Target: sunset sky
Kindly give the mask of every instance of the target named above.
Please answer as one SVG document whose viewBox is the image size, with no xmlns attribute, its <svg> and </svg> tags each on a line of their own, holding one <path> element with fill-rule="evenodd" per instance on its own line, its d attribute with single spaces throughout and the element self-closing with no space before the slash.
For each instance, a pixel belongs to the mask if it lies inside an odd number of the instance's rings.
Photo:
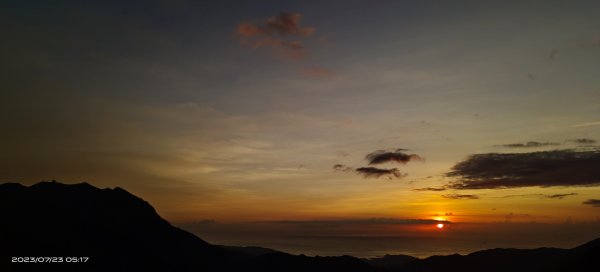
<svg viewBox="0 0 600 272">
<path fill-rule="evenodd" d="M 582 224 L 600 223 L 600 118 L 600 3 L 596 1 L 311 1 L 183 1 L 103 1 L 80 3 L 65 1 L 4 1 L 0 6 L 0 181 L 31 184 L 48 179 L 67 183 L 88 182 L 100 188 L 120 186 L 151 203 L 164 218 L 176 224 L 197 223 L 223 224 L 230 228 L 250 222 L 317 225 L 328 222 L 346 226 L 343 233 L 357 236 L 376 225 L 371 232 L 424 234 L 435 231 L 434 219 L 472 226 L 461 230 L 463 234 L 510 223 L 540 223 L 574 232 Z M 594 238 L 587 233 L 571 244 Z"/>
</svg>

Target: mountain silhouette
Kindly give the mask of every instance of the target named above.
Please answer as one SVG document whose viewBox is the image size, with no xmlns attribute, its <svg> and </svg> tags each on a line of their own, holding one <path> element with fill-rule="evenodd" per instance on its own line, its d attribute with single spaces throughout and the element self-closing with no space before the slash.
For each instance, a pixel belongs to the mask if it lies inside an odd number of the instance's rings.
<svg viewBox="0 0 600 272">
<path fill-rule="evenodd" d="M 600 239 L 596 239 L 579 247 L 572 249 L 544 248 L 532 249 L 493 249 L 478 251 L 464 256 L 456 254 L 447 256 L 433 256 L 423 259 L 416 260 L 403 266 L 397 267 L 391 271 L 403 272 L 424 271 L 437 271 L 441 270 L 462 271 L 468 272 L 473 271 L 492 271 L 490 272 L 502 271 L 600 271 Z"/>
<path fill-rule="evenodd" d="M 326 257 L 313 257 L 293 255 L 261 247 L 237 247 L 212 245 L 190 233 L 175 227 L 159 216 L 150 204 L 120 188 L 100 189 L 86 183 L 68 185 L 52 181 L 39 183 L 28 187 L 17 183 L 0 184 L 0 209 L 2 217 L 0 224 L 0 271 L 200 271 L 293 271 L 327 272 L 344 271 L 372 272 L 461 271 L 600 271 L 600 238 L 572 249 L 543 248 L 535 249 L 493 249 L 480 251 L 465 255 L 434 256 L 422 259 L 404 255 L 387 255 L 381 258 L 361 259 L 350 256 Z M 60 257 L 90 257 L 86 263 L 47 263 L 12 263 L 12 257 Z"/>
<path fill-rule="evenodd" d="M 150 204 L 120 188 L 108 189 L 99 189 L 87 183 L 68 185 L 52 181 L 38 183 L 28 187 L 15 183 L 0 184 L 0 210 L 2 217 L 0 228 L 0 255 L 2 259 L 0 271 L 45 271 L 55 268 L 65 271 L 350 271 L 380 271 L 357 258 L 351 257 L 315 257 L 297 256 L 265 249 L 258 255 L 258 249 L 230 248 L 210 244 L 188 232 L 175 227 L 159 216 Z M 11 263 L 11 257 L 31 257 L 69 256 L 74 257 L 90 257 L 87 263 Z"/>
<path fill-rule="evenodd" d="M 89 263 L 73 266 L 75 272 L 84 267 L 93 268 L 99 271 L 118 270 L 126 271 L 143 270 L 179 271 L 190 271 L 194 269 L 210 269 L 221 263 L 227 263 L 237 258 L 240 254 L 214 246 L 189 233 L 170 225 L 166 220 L 162 219 L 148 203 L 120 188 L 110 189 L 98 189 L 86 183 L 67 185 L 55 182 L 43 182 L 27 187 L 17 184 L 3 184 L 0 188 L 0 206 L 4 223 L 0 226 L 2 250 L 2 256 L 73 256 L 90 257 Z M 39 264 L 38 266 L 48 268 L 49 264 Z M 16 264 L 22 267 L 28 264 Z"/>
</svg>

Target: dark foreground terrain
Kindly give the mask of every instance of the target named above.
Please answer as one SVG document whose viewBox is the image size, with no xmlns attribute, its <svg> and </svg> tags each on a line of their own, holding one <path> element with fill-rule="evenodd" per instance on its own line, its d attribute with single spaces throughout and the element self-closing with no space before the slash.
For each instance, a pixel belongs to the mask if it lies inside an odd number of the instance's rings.
<svg viewBox="0 0 600 272">
<path fill-rule="evenodd" d="M 600 238 L 572 249 L 545 248 L 533 249 L 493 249 L 480 251 L 465 255 L 434 256 L 423 259 L 400 255 L 371 259 L 361 259 L 349 256 L 329 257 L 312 257 L 292 255 L 268 249 L 253 247 L 228 247 L 209 244 L 192 234 L 171 225 L 157 214 L 150 204 L 120 188 L 100 189 L 86 183 L 67 185 L 55 182 L 42 182 L 28 187 L 15 183 L 0 184 L 0 271 L 293 271 L 327 272 L 342 271 L 362 272 L 377 271 L 411 272 L 417 271 L 600 271 Z M 14 257 L 56 257 L 53 263 L 12 262 Z M 89 257 L 86 263 L 75 257 Z"/>
</svg>

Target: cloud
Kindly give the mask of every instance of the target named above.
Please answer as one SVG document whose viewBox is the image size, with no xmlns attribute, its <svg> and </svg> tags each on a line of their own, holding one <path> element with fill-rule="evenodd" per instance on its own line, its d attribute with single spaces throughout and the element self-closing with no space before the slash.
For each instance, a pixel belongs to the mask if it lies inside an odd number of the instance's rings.
<svg viewBox="0 0 600 272">
<path fill-rule="evenodd" d="M 292 13 L 282 12 L 275 16 L 269 18 L 258 24 L 247 22 L 243 22 L 238 25 L 235 31 L 239 38 L 241 43 L 255 49 L 266 47 L 274 49 L 276 53 L 283 57 L 296 60 L 304 58 L 306 54 L 306 50 L 303 41 L 296 39 L 309 36 L 315 31 L 315 27 L 306 27 L 300 26 L 300 22 L 302 15 L 298 13 Z M 297 40 L 290 40 L 289 37 L 293 37 Z"/>
<path fill-rule="evenodd" d="M 315 27 L 301 27 L 300 22 L 302 15 L 298 13 L 291 13 L 281 12 L 281 13 L 267 20 L 266 28 L 263 29 L 268 32 L 273 31 L 277 32 L 282 35 L 296 35 L 309 36 L 315 31 Z"/>
<path fill-rule="evenodd" d="M 597 141 L 593 139 L 585 138 L 580 138 L 576 139 L 566 140 L 569 142 L 580 144 L 595 144 Z"/>
<path fill-rule="evenodd" d="M 576 193 L 568 193 L 566 194 L 559 194 L 549 195 L 545 195 L 546 198 L 557 199 L 563 199 L 563 198 L 568 196 L 579 195 Z"/>
<path fill-rule="evenodd" d="M 408 154 L 404 153 L 405 149 L 398 149 L 394 152 L 389 152 L 382 150 L 380 150 L 367 154 L 365 158 L 369 161 L 369 165 L 380 164 L 390 162 L 397 162 L 403 164 L 405 164 L 413 160 L 423 160 L 423 158 L 416 154 Z"/>
<path fill-rule="evenodd" d="M 348 172 L 353 170 L 353 168 L 342 164 L 336 164 L 333 166 L 333 170 L 336 171 Z"/>
<path fill-rule="evenodd" d="M 263 35 L 271 36 L 276 34 L 284 36 L 288 35 L 293 36 L 310 36 L 315 31 L 315 27 L 301 27 L 300 22 L 302 15 L 298 13 L 281 12 L 277 15 L 269 18 L 261 24 L 254 24 L 246 22 L 243 22 L 238 25 L 237 33 L 242 36 L 249 37 Z"/>
<path fill-rule="evenodd" d="M 442 197 L 450 199 L 478 199 L 480 198 L 476 195 L 468 194 L 448 194 L 444 195 L 441 195 Z"/>
<path fill-rule="evenodd" d="M 589 199 L 581 203 L 587 205 L 591 205 L 593 207 L 600 207 L 600 199 Z"/>
<path fill-rule="evenodd" d="M 327 77 L 332 77 L 336 75 L 336 73 L 332 70 L 324 68 L 318 67 L 309 67 L 311 68 L 307 68 L 299 70 L 299 74 L 309 77 L 322 77 L 320 78 Z"/>
<path fill-rule="evenodd" d="M 425 187 L 427 188 L 422 188 L 412 189 L 415 191 L 445 191 L 446 189 L 445 187 L 441 187 L 437 188 L 433 187 Z"/>
<path fill-rule="evenodd" d="M 383 176 L 387 176 L 390 179 L 394 177 L 397 178 L 401 178 L 406 176 L 408 174 L 402 173 L 396 168 L 386 169 L 371 167 L 361 167 L 354 170 L 359 174 L 362 175 L 366 178 L 378 178 Z"/>
<path fill-rule="evenodd" d="M 447 185 L 449 188 L 460 189 L 480 189 L 509 188 L 535 186 L 545 187 L 556 186 L 595 186 L 600 185 L 600 151 L 580 151 L 568 149 L 525 153 L 510 153 L 506 154 L 496 153 L 476 154 L 470 156 L 465 160 L 455 165 L 450 173 L 445 174 L 449 177 L 457 177 L 460 179 Z"/>
<path fill-rule="evenodd" d="M 567 194 L 556 194 L 552 195 L 538 194 L 531 194 L 511 195 L 507 195 L 501 197 L 503 198 L 522 197 L 528 197 L 545 198 L 558 199 L 562 199 L 568 196 L 579 195 L 576 193 L 569 193 Z"/>
<path fill-rule="evenodd" d="M 555 194 L 551 195 L 541 194 L 528 194 L 508 195 L 501 197 L 503 198 L 524 197 L 534 197 L 541 198 L 558 199 L 562 199 L 568 196 L 579 195 L 576 193 L 568 193 L 564 194 Z"/>
<path fill-rule="evenodd" d="M 406 149 L 397 149 L 393 152 L 390 152 L 382 150 L 375 151 L 366 155 L 365 159 L 369 161 L 369 165 L 380 164 L 387 162 L 398 162 L 404 164 L 412 160 L 422 160 L 422 158 L 415 154 L 407 154 L 403 153 Z M 398 178 L 402 178 L 408 175 L 408 174 L 400 172 L 397 168 L 393 168 L 389 169 L 372 167 L 360 167 L 353 170 L 358 174 L 366 178 L 377 178 L 385 176 L 389 179 Z M 347 172 L 353 169 L 342 164 L 337 164 L 332 167 L 336 171 L 340 171 Z"/>
<path fill-rule="evenodd" d="M 502 198 L 506 198 L 523 197 L 542 197 L 545 195 L 541 194 L 516 194 L 514 195 L 507 195 L 500 197 Z"/>
<path fill-rule="evenodd" d="M 570 127 L 581 127 L 596 126 L 600 125 L 600 122 L 591 122 L 587 123 L 582 123 L 573 125 Z"/>
<path fill-rule="evenodd" d="M 560 143 L 548 142 L 542 142 L 530 141 L 526 143 L 515 143 L 511 144 L 495 145 L 498 147 L 517 148 L 523 148 L 536 147 L 553 146 L 560 145 Z"/>
</svg>

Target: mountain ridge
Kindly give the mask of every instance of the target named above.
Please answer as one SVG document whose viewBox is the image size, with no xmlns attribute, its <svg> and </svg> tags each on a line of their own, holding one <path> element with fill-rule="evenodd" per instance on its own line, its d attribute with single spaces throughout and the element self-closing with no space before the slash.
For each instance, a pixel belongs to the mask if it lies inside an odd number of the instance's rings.
<svg viewBox="0 0 600 272">
<path fill-rule="evenodd" d="M 11 269 L 1 271 L 28 271 L 43 270 L 60 264 L 36 264 L 10 263 L 10 257 L 27 256 L 47 257 L 56 256 L 90 257 L 89 263 L 61 264 L 63 271 L 137 271 L 141 270 L 160 271 L 325 271 L 403 272 L 448 270 L 480 271 L 600 271 L 600 267 L 595 261 L 600 255 L 600 238 L 571 249 L 546 248 L 530 249 L 512 249 L 500 248 L 483 250 L 464 255 L 433 256 L 421 259 L 405 255 L 387 255 L 381 258 L 361 259 L 350 256 L 309 257 L 302 255 L 295 255 L 259 247 L 238 247 L 213 245 L 188 232 L 173 226 L 161 217 L 149 203 L 119 187 L 100 189 L 88 183 L 66 184 L 53 181 L 26 186 L 18 183 L 0 183 L 0 210 L 4 221 L 0 226 L 0 254 L 3 259 L 0 269 L 5 266 Z"/>
</svg>

